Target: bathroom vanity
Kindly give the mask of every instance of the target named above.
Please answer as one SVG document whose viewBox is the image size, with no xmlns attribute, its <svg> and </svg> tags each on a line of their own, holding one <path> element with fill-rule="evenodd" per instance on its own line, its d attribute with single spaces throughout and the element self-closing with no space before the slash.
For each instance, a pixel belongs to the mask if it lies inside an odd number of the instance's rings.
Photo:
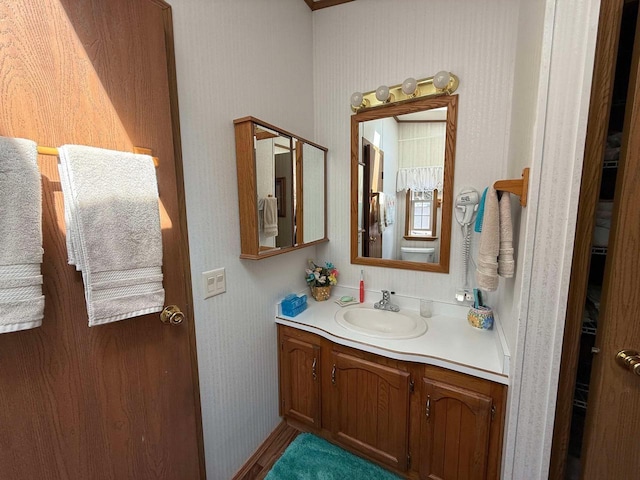
<svg viewBox="0 0 640 480">
<path fill-rule="evenodd" d="M 499 479 L 508 375 L 508 356 L 499 327 L 492 331 L 478 331 L 466 323 L 464 307 L 440 304 L 429 319 L 426 333 L 410 339 L 385 339 L 350 330 L 335 320 L 336 314 L 342 308 L 331 301 L 312 302 L 306 311 L 293 318 L 277 314 L 280 376 L 280 413 L 293 426 L 316 433 L 352 451 L 410 478 L 431 479 Z M 401 312 L 411 305 L 412 299 L 402 299 Z"/>
</svg>

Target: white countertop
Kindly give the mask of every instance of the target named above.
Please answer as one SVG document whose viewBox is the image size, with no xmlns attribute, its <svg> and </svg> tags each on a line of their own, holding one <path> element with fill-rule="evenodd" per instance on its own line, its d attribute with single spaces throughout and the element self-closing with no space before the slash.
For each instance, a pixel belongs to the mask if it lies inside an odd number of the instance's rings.
<svg viewBox="0 0 640 480">
<path fill-rule="evenodd" d="M 344 295 L 358 297 L 358 291 L 352 288 L 336 286 L 332 290 L 332 294 L 328 301 L 317 302 L 307 293 L 308 305 L 306 310 L 295 317 L 283 316 L 278 303 L 276 315 L 276 323 L 317 334 L 336 343 L 394 359 L 433 365 L 508 385 L 509 354 L 504 335 L 497 316 L 492 330 L 479 330 L 469 325 L 466 319 L 468 307 L 462 305 L 434 302 L 432 317 L 425 319 L 428 326 L 427 332 L 418 338 L 396 340 L 372 337 L 352 331 L 340 325 L 334 318 L 337 311 L 345 307 L 341 307 L 334 301 Z M 403 309 L 419 311 L 419 299 L 394 294 L 392 301 Z M 367 302 L 371 299 L 379 300 L 377 292 L 368 292 L 366 296 Z"/>
</svg>

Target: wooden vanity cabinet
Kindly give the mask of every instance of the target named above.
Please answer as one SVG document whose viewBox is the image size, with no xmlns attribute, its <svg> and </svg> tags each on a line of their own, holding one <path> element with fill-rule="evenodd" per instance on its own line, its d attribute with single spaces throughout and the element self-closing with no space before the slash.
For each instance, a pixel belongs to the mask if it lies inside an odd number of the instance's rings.
<svg viewBox="0 0 640 480">
<path fill-rule="evenodd" d="M 506 386 L 438 367 L 395 360 L 336 344 L 314 334 L 286 326 L 278 325 L 279 339 L 281 415 L 295 426 L 315 433 L 412 479 L 431 480 L 496 480 L 500 478 L 500 465 L 506 396 Z"/>
<path fill-rule="evenodd" d="M 334 438 L 340 442 L 362 452 L 380 462 L 402 471 L 407 469 L 410 373 L 394 367 L 378 363 L 343 352 L 333 351 L 331 357 L 332 364 L 331 377 L 332 388 L 330 393 L 331 415 L 331 430 Z"/>
<path fill-rule="evenodd" d="M 280 342 L 280 387 L 281 409 L 280 414 L 285 417 L 290 418 L 310 427 L 319 429 L 321 419 L 320 358 L 321 350 L 320 345 L 314 335 L 288 328 L 289 335 L 280 328 L 279 332 Z"/>
<path fill-rule="evenodd" d="M 499 478 L 506 387 L 502 385 L 427 365 L 422 379 L 421 390 L 423 409 L 420 424 L 419 454 L 420 458 L 419 466 L 420 480 L 483 480 Z"/>
</svg>

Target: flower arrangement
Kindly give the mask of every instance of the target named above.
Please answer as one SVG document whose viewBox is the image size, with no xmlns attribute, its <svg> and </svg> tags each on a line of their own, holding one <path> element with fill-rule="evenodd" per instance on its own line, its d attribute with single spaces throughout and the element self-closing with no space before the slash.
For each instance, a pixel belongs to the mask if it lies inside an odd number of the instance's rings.
<svg viewBox="0 0 640 480">
<path fill-rule="evenodd" d="M 308 267 L 305 271 L 307 284 L 311 287 L 322 287 L 336 285 L 337 281 L 338 271 L 332 263 L 326 261 L 324 267 L 315 264 L 313 260 L 309 259 L 308 262 Z"/>
</svg>

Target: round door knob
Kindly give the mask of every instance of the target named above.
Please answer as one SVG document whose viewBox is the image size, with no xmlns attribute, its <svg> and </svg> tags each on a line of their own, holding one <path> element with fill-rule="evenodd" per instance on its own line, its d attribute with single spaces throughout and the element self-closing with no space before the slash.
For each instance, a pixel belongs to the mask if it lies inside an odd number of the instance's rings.
<svg viewBox="0 0 640 480">
<path fill-rule="evenodd" d="M 630 350 L 621 350 L 616 356 L 616 360 L 618 364 L 632 373 L 636 375 L 640 376 L 640 353 L 636 351 Z"/>
<path fill-rule="evenodd" d="M 369 241 L 371 242 L 375 242 L 377 238 L 373 236 L 370 236 Z"/>
<path fill-rule="evenodd" d="M 166 324 L 176 325 L 180 325 L 184 320 L 185 316 L 178 306 L 174 305 L 171 305 L 164 308 L 160 316 L 162 322 Z"/>
</svg>

